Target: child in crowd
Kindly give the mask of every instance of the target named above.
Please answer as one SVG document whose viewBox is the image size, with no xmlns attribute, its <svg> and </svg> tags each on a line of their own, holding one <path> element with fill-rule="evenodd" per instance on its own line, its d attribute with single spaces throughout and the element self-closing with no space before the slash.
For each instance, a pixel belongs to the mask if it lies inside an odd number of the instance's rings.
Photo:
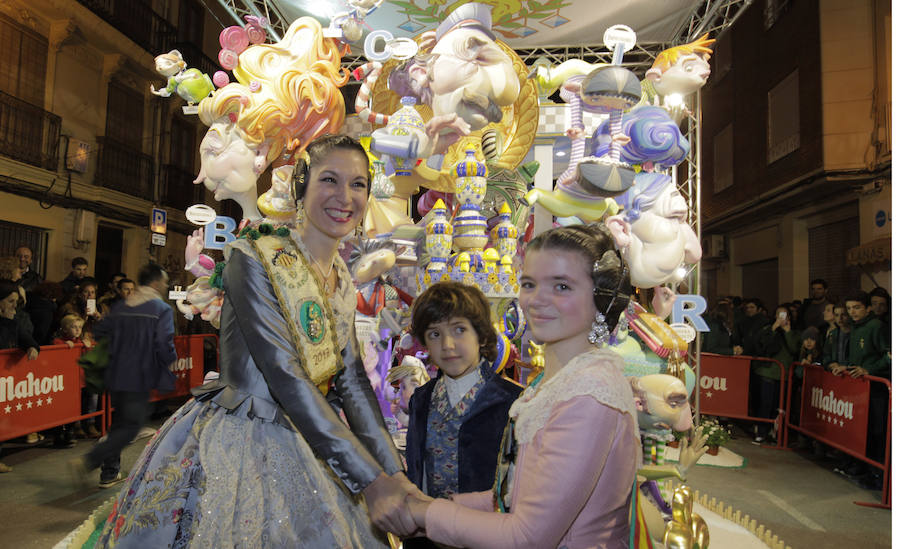
<svg viewBox="0 0 900 549">
<path fill-rule="evenodd" d="M 59 345 L 64 344 L 71 348 L 78 343 L 82 343 L 88 348 L 92 347 L 92 342 L 89 336 L 82 331 L 86 320 L 77 314 L 66 314 L 60 321 L 60 328 L 57 335 L 53 340 L 53 345 Z"/>
<path fill-rule="evenodd" d="M 812 326 L 807 328 L 802 332 L 801 339 L 801 348 L 797 360 L 803 364 L 822 364 L 822 350 L 819 343 L 820 337 L 820 333 L 817 328 Z M 800 372 L 799 377 L 803 377 Z M 801 372 L 803 369 L 797 369 Z"/>
<path fill-rule="evenodd" d="M 412 313 L 411 333 L 428 349 L 430 359 L 439 369 L 439 375 L 415 391 L 410 399 L 406 454 L 408 476 L 423 492 L 433 497 L 449 497 L 454 493 L 487 490 L 493 485 L 498 452 L 510 407 L 522 391 L 522 387 L 494 372 L 491 367 L 496 355 L 496 334 L 491 323 L 489 303 L 477 288 L 454 282 L 440 282 L 430 287 L 414 301 Z M 425 539 L 405 541 L 404 547 L 431 547 Z"/>
<path fill-rule="evenodd" d="M 73 348 L 76 343 L 83 343 L 87 349 L 93 346 L 92 336 L 84 329 L 86 323 L 85 318 L 76 313 L 70 313 L 63 316 L 60 320 L 60 329 L 53 341 L 54 345 L 66 344 L 69 348 Z M 95 424 L 94 418 L 76 422 L 71 435 L 75 438 L 100 438 L 100 433 Z M 92 413 L 98 410 L 98 395 L 82 387 L 81 391 L 82 405 L 82 413 Z M 68 442 L 61 442 L 57 438 L 57 443 L 61 445 L 68 445 Z"/>
</svg>

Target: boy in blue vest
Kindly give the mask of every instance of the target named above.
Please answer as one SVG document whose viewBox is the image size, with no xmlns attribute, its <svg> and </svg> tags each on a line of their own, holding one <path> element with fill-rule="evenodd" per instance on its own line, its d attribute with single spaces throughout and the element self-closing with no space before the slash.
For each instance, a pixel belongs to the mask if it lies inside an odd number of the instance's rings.
<svg viewBox="0 0 900 549">
<path fill-rule="evenodd" d="M 428 350 L 430 359 L 440 370 L 436 377 L 415 391 L 409 403 L 409 424 L 406 449 L 407 475 L 422 491 L 432 497 L 448 497 L 452 494 L 487 490 L 493 486 L 497 458 L 510 407 L 522 391 L 522 386 L 493 371 L 492 364 L 496 357 L 496 334 L 492 326 L 489 304 L 479 289 L 454 282 L 440 282 L 427 289 L 413 303 L 411 332 Z M 404 547 L 432 547 L 426 539 L 404 540 Z"/>
</svg>

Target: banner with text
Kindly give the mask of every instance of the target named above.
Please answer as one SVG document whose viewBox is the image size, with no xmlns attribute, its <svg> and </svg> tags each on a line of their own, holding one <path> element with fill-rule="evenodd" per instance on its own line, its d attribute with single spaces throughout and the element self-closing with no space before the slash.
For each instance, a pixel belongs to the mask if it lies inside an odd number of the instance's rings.
<svg viewBox="0 0 900 549">
<path fill-rule="evenodd" d="M 80 346 L 71 349 L 64 345 L 42 347 L 37 359 L 29 361 L 20 349 L 0 351 L 0 440 L 6 440 L 65 423 L 59 420 L 81 415 L 81 369 L 76 362 L 84 349 Z"/>
<path fill-rule="evenodd" d="M 700 392 L 700 413 L 710 415 L 733 417 L 747 417 L 749 409 L 749 384 L 751 357 L 730 356 L 707 353 L 701 353 L 700 378 L 697 385 Z"/>
<path fill-rule="evenodd" d="M 202 384 L 204 375 L 203 346 L 205 335 L 194 335 L 190 336 L 175 336 L 175 348 L 178 359 L 170 368 L 176 376 L 174 392 L 161 394 L 156 391 L 151 391 L 151 401 L 164 400 L 189 395 L 191 388 Z"/>
<path fill-rule="evenodd" d="M 71 349 L 64 345 L 43 346 L 37 359 L 30 362 L 21 350 L 16 349 L 0 351 L 0 441 L 10 439 L 73 422 L 81 416 L 81 402 L 82 370 L 77 361 L 85 349 L 81 344 Z M 203 346 L 204 339 L 213 335 L 176 336 L 175 345 L 178 359 L 170 368 L 176 375 L 175 391 L 165 394 L 151 393 L 151 400 L 162 400 L 189 395 L 191 388 L 202 384 L 204 375 Z"/>
<path fill-rule="evenodd" d="M 793 405 L 801 405 L 800 427 L 833 442 L 864 455 L 866 450 L 867 428 L 870 382 L 866 380 L 834 375 L 817 366 L 806 366 L 804 374 L 801 402 Z"/>
</svg>

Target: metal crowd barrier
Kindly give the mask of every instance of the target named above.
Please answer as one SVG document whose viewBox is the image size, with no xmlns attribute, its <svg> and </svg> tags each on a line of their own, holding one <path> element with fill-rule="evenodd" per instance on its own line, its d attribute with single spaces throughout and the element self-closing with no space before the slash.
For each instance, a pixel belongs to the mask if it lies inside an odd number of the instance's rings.
<svg viewBox="0 0 900 549">
<path fill-rule="evenodd" d="M 785 369 L 781 363 L 771 358 L 761 357 L 720 355 L 711 353 L 701 353 L 700 375 L 695 390 L 699 391 L 699 413 L 703 414 L 772 424 L 776 432 L 776 447 L 780 449 L 786 448 L 786 435 L 784 429 L 784 423 L 786 415 L 785 396 Z M 777 414 L 775 418 L 764 418 L 750 415 L 750 390 L 751 368 L 753 361 L 762 362 L 772 362 L 779 366 L 781 373 L 779 383 Z"/>
<path fill-rule="evenodd" d="M 892 399 L 890 379 L 866 375 L 859 378 L 853 378 L 846 375 L 835 375 L 818 365 L 794 363 L 795 366 L 802 366 L 804 370 L 799 403 L 791 403 L 793 379 L 789 381 L 789 406 L 800 405 L 799 424 L 792 424 L 788 413 L 785 417 L 785 426 L 843 452 L 863 462 L 882 470 L 883 474 L 881 503 L 876 504 L 865 502 L 854 502 L 858 505 L 883 508 L 891 508 L 891 405 Z M 886 420 L 884 457 L 882 463 L 866 456 L 869 427 L 870 399 L 873 384 L 884 385 L 887 396 L 887 416 Z"/>
<path fill-rule="evenodd" d="M 76 361 L 86 350 L 80 343 L 71 349 L 65 345 L 42 346 L 37 360 L 29 361 L 20 349 L 0 350 L 0 442 L 97 416 L 102 417 L 101 430 L 104 434 L 109 424 L 111 411 L 108 395 L 104 393 L 98 400 L 99 411 L 86 414 L 81 413 L 81 390 L 84 386 L 83 371 Z M 216 338 L 214 334 L 175 336 L 175 346 L 178 359 L 170 368 L 176 375 L 175 391 L 165 394 L 152 393 L 151 401 L 164 400 L 189 395 L 191 388 L 203 383 L 204 371 L 203 340 L 209 337 Z"/>
</svg>

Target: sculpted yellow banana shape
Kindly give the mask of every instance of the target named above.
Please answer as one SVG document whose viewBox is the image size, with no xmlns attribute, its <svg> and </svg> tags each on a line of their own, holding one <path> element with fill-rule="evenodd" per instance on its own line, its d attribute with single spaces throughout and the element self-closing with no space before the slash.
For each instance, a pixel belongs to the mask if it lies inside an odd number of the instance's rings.
<svg viewBox="0 0 900 549">
<path fill-rule="evenodd" d="M 588 222 L 601 220 L 606 214 L 613 215 L 617 213 L 619 207 L 613 198 L 588 197 L 576 196 L 558 186 L 553 192 L 535 188 L 528 191 L 522 199 L 531 207 L 536 203 L 557 217 L 565 217 L 576 216 L 582 220 Z"/>
</svg>

